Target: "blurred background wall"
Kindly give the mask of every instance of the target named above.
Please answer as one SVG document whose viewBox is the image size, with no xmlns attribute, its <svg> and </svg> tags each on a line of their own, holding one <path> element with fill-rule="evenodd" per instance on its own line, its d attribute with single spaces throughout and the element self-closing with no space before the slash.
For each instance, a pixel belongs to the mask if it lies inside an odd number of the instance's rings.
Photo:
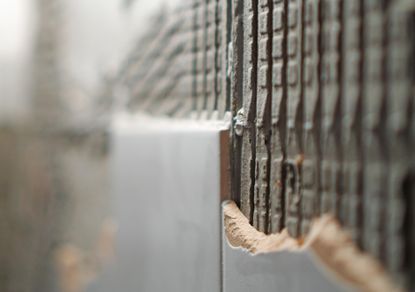
<svg viewBox="0 0 415 292">
<path fill-rule="evenodd" d="M 111 222 L 111 200 L 109 193 L 108 159 L 110 152 L 108 141 L 108 127 L 113 111 L 113 96 L 108 87 L 128 51 L 137 44 L 138 37 L 147 29 L 150 20 L 173 7 L 176 1 L 66 0 L 0 0 L 0 160 L 0 291 L 79 291 L 83 279 L 75 279 L 66 286 L 62 277 L 77 277 L 81 274 L 92 275 L 98 270 L 107 249 L 105 241 L 113 230 Z M 77 269 L 83 272 L 74 274 Z"/>
</svg>

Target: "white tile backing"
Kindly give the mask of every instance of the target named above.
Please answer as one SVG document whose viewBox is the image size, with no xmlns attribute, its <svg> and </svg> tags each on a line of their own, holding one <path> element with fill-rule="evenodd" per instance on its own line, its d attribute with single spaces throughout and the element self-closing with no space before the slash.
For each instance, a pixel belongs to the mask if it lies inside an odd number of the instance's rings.
<svg viewBox="0 0 415 292">
<path fill-rule="evenodd" d="M 222 123 L 211 123 L 132 119 L 123 117 L 117 119 L 112 132 L 112 191 L 114 202 L 114 216 L 119 228 L 116 238 L 116 260 L 94 281 L 88 286 L 88 291 L 126 291 L 155 292 L 159 291 L 196 292 L 213 292 L 221 290 L 221 269 L 220 258 L 221 254 L 220 175 L 220 134 L 224 127 Z"/>
</svg>

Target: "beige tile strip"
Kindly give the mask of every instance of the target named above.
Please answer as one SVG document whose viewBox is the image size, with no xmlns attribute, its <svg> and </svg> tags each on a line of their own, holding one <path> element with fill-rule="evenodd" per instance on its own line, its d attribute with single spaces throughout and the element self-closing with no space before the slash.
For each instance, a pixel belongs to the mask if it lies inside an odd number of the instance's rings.
<svg viewBox="0 0 415 292">
<path fill-rule="evenodd" d="M 225 232 L 229 243 L 233 246 L 243 248 L 254 254 L 287 250 L 294 251 L 311 250 L 330 272 L 341 279 L 353 285 L 359 291 L 374 291 L 379 292 L 402 291 L 394 285 L 388 275 L 379 262 L 367 254 L 360 251 L 346 231 L 342 229 L 338 222 L 331 215 L 324 215 L 313 222 L 308 236 L 302 240 L 298 240 L 289 236 L 286 230 L 276 234 L 267 235 L 257 230 L 249 224 L 248 220 L 240 211 L 236 204 L 232 200 L 223 204 Z"/>
</svg>

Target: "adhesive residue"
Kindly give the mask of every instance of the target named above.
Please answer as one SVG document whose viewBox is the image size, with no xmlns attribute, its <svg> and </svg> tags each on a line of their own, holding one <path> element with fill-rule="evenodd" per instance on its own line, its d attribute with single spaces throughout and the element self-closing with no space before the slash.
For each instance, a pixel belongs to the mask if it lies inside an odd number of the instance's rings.
<svg viewBox="0 0 415 292">
<path fill-rule="evenodd" d="M 230 201 L 223 204 L 225 232 L 230 245 L 248 250 L 250 253 L 255 254 L 286 250 L 295 252 L 307 249 L 312 251 L 316 256 L 330 271 L 343 280 L 351 284 L 360 291 L 374 291 L 379 292 L 402 291 L 394 285 L 389 276 L 380 263 L 375 259 L 369 255 L 361 251 L 354 243 L 351 237 L 340 225 L 335 218 L 330 215 L 324 215 L 313 221 L 310 232 L 306 238 L 302 239 L 296 239 L 291 237 L 285 229 L 279 233 L 268 235 L 255 229 L 241 212 L 234 202 Z"/>
</svg>

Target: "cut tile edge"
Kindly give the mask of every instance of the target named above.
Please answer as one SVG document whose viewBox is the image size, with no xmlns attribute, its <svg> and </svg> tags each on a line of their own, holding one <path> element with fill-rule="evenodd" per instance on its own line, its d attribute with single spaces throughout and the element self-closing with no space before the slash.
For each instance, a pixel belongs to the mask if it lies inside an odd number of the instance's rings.
<svg viewBox="0 0 415 292">
<path fill-rule="evenodd" d="M 267 235 L 259 231 L 252 226 L 233 201 L 224 201 L 223 206 L 224 229 L 228 244 L 234 248 L 240 248 L 245 250 L 254 255 L 257 254 L 284 251 L 298 252 L 303 251 L 310 251 L 318 261 L 322 263 L 324 267 L 329 273 L 353 286 L 359 291 L 373 291 L 380 292 L 393 291 L 397 292 L 402 290 L 395 286 L 387 273 L 379 262 L 371 256 L 363 252 L 356 246 L 348 232 L 343 229 L 333 216 L 326 214 L 314 220 L 309 233 L 307 237 L 299 240 L 291 237 L 285 229 L 279 233 Z"/>
</svg>

